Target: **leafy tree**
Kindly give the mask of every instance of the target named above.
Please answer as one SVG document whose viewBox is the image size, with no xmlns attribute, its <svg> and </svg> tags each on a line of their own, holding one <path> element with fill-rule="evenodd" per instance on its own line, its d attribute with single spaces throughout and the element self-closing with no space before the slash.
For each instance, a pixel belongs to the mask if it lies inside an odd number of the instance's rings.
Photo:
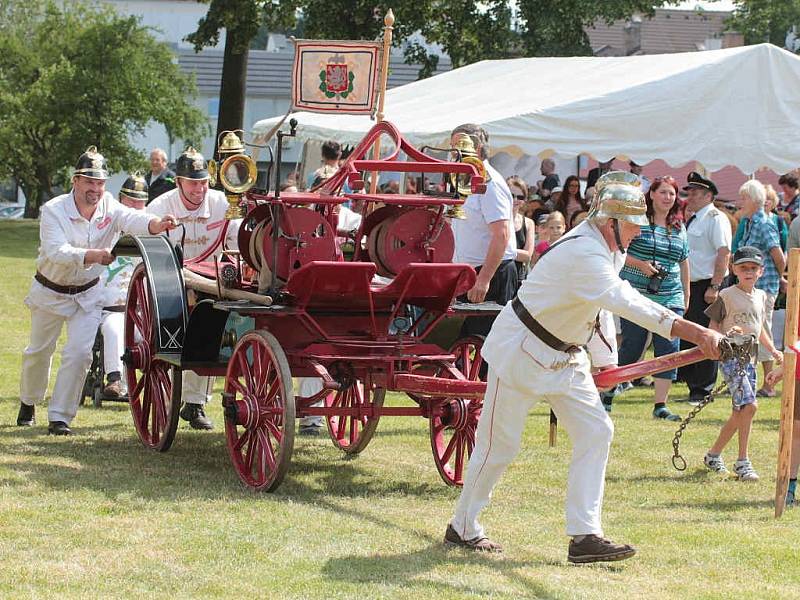
<svg viewBox="0 0 800 600">
<path fill-rule="evenodd" d="M 37 217 L 40 205 L 52 197 L 57 186 L 67 186 L 69 169 L 88 145 L 96 145 L 107 158 L 112 170 L 129 170 L 143 165 L 145 157 L 130 144 L 131 134 L 141 134 L 150 122 L 162 123 L 175 137 L 200 139 L 207 129 L 206 116 L 187 101 L 196 93 L 192 79 L 182 74 L 168 45 L 158 42 L 136 17 L 120 17 L 110 8 L 99 8 L 78 2 L 57 3 L 51 0 L 30 0 L 24 3 L 11 0 L 0 0 L 0 177 L 15 176 L 27 198 L 25 217 Z"/>
<path fill-rule="evenodd" d="M 219 42 L 220 30 L 225 29 L 226 33 L 216 139 L 221 131 L 239 129 L 243 128 L 248 56 L 251 42 L 265 26 L 273 30 L 288 28 L 293 22 L 296 4 L 296 0 L 288 0 L 277 2 L 258 0 L 210 0 L 209 12 L 199 21 L 197 30 L 185 38 L 194 45 L 196 53 L 206 46 L 215 46 Z"/>
<path fill-rule="evenodd" d="M 735 4 L 735 9 L 733 15 L 726 23 L 726 28 L 744 34 L 745 44 L 756 44 L 764 42 L 769 42 L 781 47 L 785 45 L 787 34 L 795 26 L 800 27 L 800 0 L 737 0 Z"/>
<path fill-rule="evenodd" d="M 585 29 L 598 22 L 612 23 L 617 20 L 626 19 L 637 13 L 651 16 L 654 12 L 654 8 L 663 5 L 665 1 L 641 0 L 619 0 L 600 2 L 593 0 L 561 0 L 554 2 L 547 0 L 519 0 L 518 5 L 522 20 L 521 39 L 524 54 L 528 56 L 560 56 L 593 55 Z"/>
</svg>

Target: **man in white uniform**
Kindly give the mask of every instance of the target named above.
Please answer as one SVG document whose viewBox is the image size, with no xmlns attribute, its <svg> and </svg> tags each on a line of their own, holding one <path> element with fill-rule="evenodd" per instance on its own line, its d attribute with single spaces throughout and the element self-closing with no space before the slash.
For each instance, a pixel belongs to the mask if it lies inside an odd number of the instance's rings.
<svg viewBox="0 0 800 600">
<path fill-rule="evenodd" d="M 193 148 L 189 147 L 178 158 L 176 166 L 176 188 L 161 195 L 147 206 L 146 212 L 155 215 L 174 214 L 183 227 L 170 231 L 169 237 L 178 244 L 183 237 L 183 257 L 187 260 L 204 254 L 216 245 L 207 259 L 212 261 L 214 255 L 220 255 L 224 249 L 234 250 L 238 248 L 237 239 L 240 220 L 227 221 L 224 215 L 229 205 L 223 193 L 209 188 L 207 164 L 203 156 Z M 214 425 L 204 412 L 204 405 L 209 401 L 213 378 L 186 371 L 183 375 L 182 389 L 184 405 L 180 413 L 181 418 L 189 422 L 193 429 L 212 430 Z M 227 224 L 224 239 L 220 240 L 221 234 Z"/>
<path fill-rule="evenodd" d="M 566 496 L 566 534 L 571 537 L 568 559 L 577 563 L 626 559 L 636 552 L 630 545 L 616 544 L 602 537 L 601 512 L 606 464 L 614 427 L 603 407 L 590 372 L 589 360 L 583 347 L 596 327 L 598 310 L 605 309 L 637 323 L 667 338 L 676 336 L 693 340 L 709 357 L 717 357 L 721 334 L 690 323 L 640 295 L 617 275 L 624 264 L 624 250 L 646 222 L 646 205 L 636 177 L 630 173 L 612 172 L 600 178 L 588 220 L 574 229 L 541 258 L 521 287 L 519 295 L 501 311 L 481 351 L 489 366 L 487 389 L 462 493 L 445 535 L 445 544 L 486 551 L 501 551 L 500 545 L 487 538 L 477 516 L 488 503 L 493 488 L 518 451 L 528 411 L 539 399 L 548 402 L 574 443 Z"/>
<path fill-rule="evenodd" d="M 687 193 L 687 207 L 693 214 L 687 221 L 687 232 L 689 251 L 690 294 L 688 307 L 684 316 L 688 320 L 705 327 L 710 323 L 705 311 L 717 298 L 728 270 L 732 237 L 730 223 L 724 215 L 713 203 L 714 197 L 718 192 L 714 182 L 693 171 L 687 178 L 687 186 L 683 188 Z M 717 364 L 714 360 L 701 362 L 681 367 L 678 372 L 679 379 L 685 381 L 689 390 L 689 401 L 695 405 L 711 392 L 717 381 Z M 685 339 L 680 345 L 681 350 L 689 349 L 694 345 Z"/>
<path fill-rule="evenodd" d="M 62 360 L 48 409 L 49 434 L 68 435 L 72 433 L 69 425 L 77 411 L 82 386 L 91 362 L 91 351 L 100 321 L 104 295 L 104 286 L 97 285 L 104 266 L 114 261 L 111 251 L 122 231 L 139 234 L 158 234 L 175 226 L 174 218 L 170 213 L 158 218 L 123 206 L 104 190 L 108 174 L 105 158 L 92 146 L 79 158 L 72 181 L 73 185 L 71 192 L 52 199 L 41 207 L 40 244 L 36 273 L 25 302 L 31 311 L 31 340 L 23 355 L 20 394 L 21 403 L 17 420 L 18 426 L 32 426 L 35 421 L 35 404 L 43 400 L 47 387 L 52 356 L 63 325 L 67 324 L 67 340 L 62 353 Z"/>
<path fill-rule="evenodd" d="M 515 262 L 516 254 L 516 241 L 513 216 L 513 199 L 505 178 L 488 163 L 488 133 L 481 127 L 474 124 L 466 124 L 456 127 L 451 134 L 451 147 L 458 147 L 459 138 L 466 135 L 470 138 L 478 156 L 483 162 L 487 175 L 486 191 L 482 194 L 470 194 L 463 204 L 465 219 L 451 219 L 455 240 L 455 254 L 453 262 L 469 264 L 475 268 L 478 276 L 474 285 L 466 294 L 466 299 L 473 303 L 492 301 L 504 306 L 517 292 L 518 280 Z M 470 317 L 465 320 L 460 336 L 477 334 L 486 336 L 495 317 Z"/>
<path fill-rule="evenodd" d="M 101 324 L 100 328 L 103 338 L 103 353 L 104 371 L 107 383 L 103 391 L 103 395 L 110 398 L 119 398 L 127 393 L 125 382 L 122 376 L 123 371 L 122 356 L 124 352 L 124 342 L 125 308 L 129 284 L 139 260 L 130 257 L 118 256 L 107 266 L 105 273 L 100 277 L 105 289 Z M 148 184 L 138 171 L 128 177 L 122 185 L 118 197 L 121 204 L 138 211 L 143 211 L 148 199 Z"/>
</svg>

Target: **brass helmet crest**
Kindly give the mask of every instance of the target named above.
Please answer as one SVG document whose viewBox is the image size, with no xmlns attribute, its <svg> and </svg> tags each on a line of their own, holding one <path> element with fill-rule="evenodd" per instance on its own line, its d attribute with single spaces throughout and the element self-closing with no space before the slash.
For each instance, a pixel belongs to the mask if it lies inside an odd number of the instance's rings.
<svg viewBox="0 0 800 600">
<path fill-rule="evenodd" d="M 641 188 L 641 179 L 633 173 L 620 171 L 611 171 L 600 177 L 596 183 L 594 196 L 591 203 L 588 216 L 589 221 L 605 218 L 627 221 L 637 225 L 644 226 L 650 224 L 646 215 L 647 209 L 645 198 Z"/>
</svg>

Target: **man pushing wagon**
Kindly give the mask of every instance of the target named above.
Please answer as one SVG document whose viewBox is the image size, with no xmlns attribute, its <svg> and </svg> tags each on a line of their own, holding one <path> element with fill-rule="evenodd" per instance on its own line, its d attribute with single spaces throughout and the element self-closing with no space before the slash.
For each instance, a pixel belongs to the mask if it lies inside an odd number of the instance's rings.
<svg viewBox="0 0 800 600">
<path fill-rule="evenodd" d="M 645 298 L 619 277 L 628 244 L 647 223 L 645 202 L 638 179 L 629 173 L 611 171 L 600 178 L 588 218 L 542 256 L 514 299 L 499 314 L 483 346 L 482 355 L 489 365 L 487 389 L 461 496 L 445 535 L 445 544 L 481 551 L 500 552 L 503 547 L 488 538 L 478 520 L 479 513 L 488 504 L 492 490 L 519 449 L 527 413 L 538 400 L 548 402 L 574 443 L 566 495 L 566 534 L 571 537 L 567 559 L 574 563 L 623 560 L 635 555 L 634 547 L 605 539 L 601 523 L 601 516 L 606 466 L 614 427 L 602 404 L 590 371 L 590 362 L 583 347 L 597 327 L 599 309 L 607 309 L 666 338 L 679 337 L 697 344 L 708 358 L 717 359 L 722 335 L 678 317 L 675 313 Z"/>
</svg>

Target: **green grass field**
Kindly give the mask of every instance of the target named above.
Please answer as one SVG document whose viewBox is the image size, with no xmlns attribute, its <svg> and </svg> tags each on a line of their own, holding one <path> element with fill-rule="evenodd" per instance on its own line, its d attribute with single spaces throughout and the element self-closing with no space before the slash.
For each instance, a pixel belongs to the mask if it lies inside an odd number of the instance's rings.
<svg viewBox="0 0 800 600">
<path fill-rule="evenodd" d="M 764 400 L 755 421 L 750 456 L 763 479 L 755 485 L 720 479 L 703 471 L 702 456 L 730 411 L 727 396 L 710 405 L 688 429 L 682 447 L 690 468 L 679 474 L 669 464 L 674 424 L 651 420 L 648 391 L 636 390 L 625 394 L 614 408 L 616 434 L 608 470 L 604 522 L 608 536 L 637 545 L 640 554 L 625 563 L 576 567 L 566 563 L 563 505 L 570 444 L 562 430 L 557 449 L 547 448 L 547 407 L 537 407 L 529 417 L 522 451 L 497 489 L 482 519 L 489 533 L 507 548 L 503 556 L 480 556 L 444 549 L 440 541 L 459 492 L 441 483 L 430 455 L 427 422 L 420 418 L 385 418 L 370 446 L 356 459 L 346 460 L 326 438 L 296 440 L 293 466 L 282 486 L 273 494 L 255 494 L 242 487 L 230 465 L 224 443 L 218 393 L 210 412 L 218 427 L 214 432 L 193 432 L 181 423 L 173 449 L 163 455 L 148 451 L 138 444 L 126 405 L 81 408 L 73 425 L 77 435 L 71 438 L 47 437 L 45 407 L 39 409 L 39 424 L 31 430 L 15 427 L 21 352 L 28 341 L 29 313 L 22 303 L 30 282 L 38 238 L 36 223 L 4 222 L 0 224 L 0 311 L 2 322 L 0 353 L 0 593 L 3 597 L 296 598 L 796 598 L 800 592 L 799 510 L 788 511 L 779 522 L 772 518 L 779 401 Z M 685 387 L 675 386 L 673 397 L 685 395 Z M 686 404 L 675 404 L 673 409 L 685 415 Z M 735 447 L 725 457 L 735 460 Z"/>
</svg>

